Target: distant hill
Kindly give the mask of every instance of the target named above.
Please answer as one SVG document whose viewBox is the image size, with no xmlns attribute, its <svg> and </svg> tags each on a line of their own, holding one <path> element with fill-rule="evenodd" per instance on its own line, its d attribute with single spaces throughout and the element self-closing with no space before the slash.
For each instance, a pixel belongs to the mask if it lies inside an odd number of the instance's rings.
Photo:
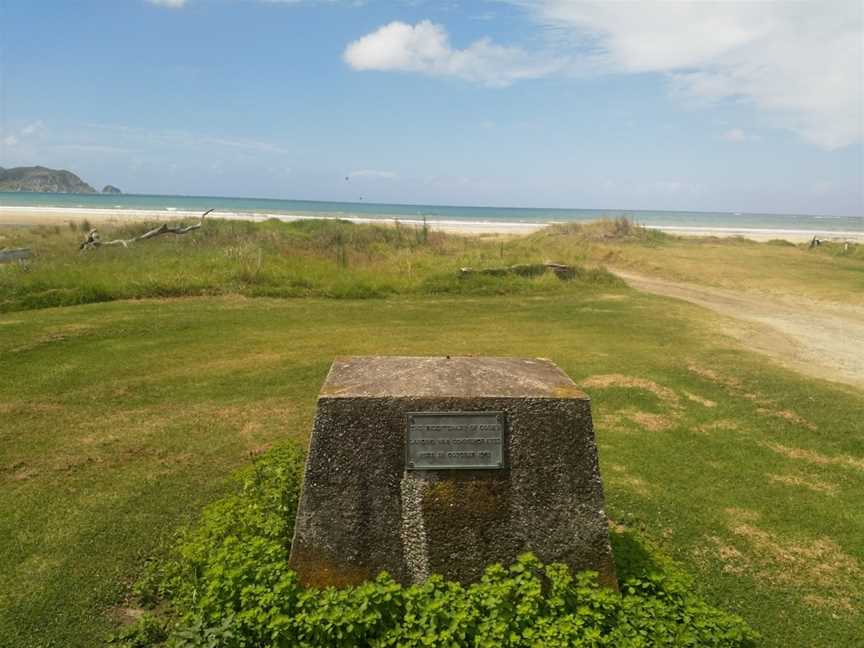
<svg viewBox="0 0 864 648">
<path fill-rule="evenodd" d="M 115 186 L 111 185 L 106 185 L 102 190 L 101 194 L 122 194 L 121 190 Z"/>
<path fill-rule="evenodd" d="M 95 189 L 70 171 L 50 169 L 45 167 L 37 166 L 33 167 L 19 167 L 7 169 L 0 167 L 0 191 L 19 191 L 69 193 L 97 193 Z"/>
</svg>

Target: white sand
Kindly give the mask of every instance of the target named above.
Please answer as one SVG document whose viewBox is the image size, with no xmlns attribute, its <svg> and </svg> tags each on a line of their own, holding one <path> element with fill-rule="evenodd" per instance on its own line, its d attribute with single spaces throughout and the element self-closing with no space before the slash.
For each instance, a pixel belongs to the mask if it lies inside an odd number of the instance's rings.
<svg viewBox="0 0 864 648">
<path fill-rule="evenodd" d="M 71 221 L 87 220 L 94 224 L 117 223 L 135 221 L 167 221 L 196 219 L 201 212 L 158 210 L 72 208 L 60 207 L 28 207 L 0 206 L 0 225 L 15 225 L 22 226 L 66 224 Z M 703 237 L 707 236 L 726 237 L 739 236 L 758 241 L 781 239 L 796 243 L 810 240 L 814 236 L 827 240 L 844 240 L 864 243 L 864 231 L 837 232 L 808 230 L 688 227 L 662 227 L 655 227 L 671 234 Z M 427 225 L 436 230 L 461 234 L 512 235 L 527 234 L 543 228 L 546 223 L 428 220 Z M 323 218 L 328 216 L 237 212 L 218 211 L 208 217 L 230 220 L 246 220 L 258 222 L 273 218 L 283 221 L 293 221 Z M 392 224 L 396 219 L 382 218 L 341 217 L 345 220 L 358 223 Z M 398 219 L 401 224 L 411 227 L 422 226 L 422 221 L 414 219 Z"/>
<path fill-rule="evenodd" d="M 0 225 L 17 225 L 21 226 L 65 224 L 86 219 L 95 225 L 99 224 L 138 221 L 168 221 L 197 219 L 201 212 L 157 210 L 72 208 L 48 207 L 24 207 L 0 206 Z M 427 225 L 435 230 L 468 234 L 527 234 L 542 228 L 545 224 L 469 221 L 465 222 L 428 220 Z M 274 218 L 285 222 L 337 217 L 322 215 L 272 214 L 266 213 L 217 211 L 207 217 L 229 220 L 244 220 L 259 222 Z M 339 217 L 340 219 L 358 223 L 369 223 L 391 225 L 398 219 L 386 218 Z M 399 223 L 406 226 L 422 226 L 422 221 L 400 218 Z"/>
<path fill-rule="evenodd" d="M 864 230 L 860 231 L 801 230 L 791 229 L 745 228 L 674 227 L 658 226 L 653 228 L 677 235 L 699 237 L 734 237 L 738 236 L 756 241 L 783 240 L 795 243 L 810 241 L 814 236 L 821 240 L 836 241 L 844 241 L 864 243 Z"/>
</svg>

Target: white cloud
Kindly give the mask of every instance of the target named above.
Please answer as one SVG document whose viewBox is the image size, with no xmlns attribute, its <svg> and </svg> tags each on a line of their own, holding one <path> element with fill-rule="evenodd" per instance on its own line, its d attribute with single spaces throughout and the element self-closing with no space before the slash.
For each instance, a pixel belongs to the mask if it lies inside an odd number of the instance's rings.
<svg viewBox="0 0 864 648">
<path fill-rule="evenodd" d="M 256 0 L 264 4 L 284 4 L 289 5 L 312 4 L 345 4 L 356 7 L 364 6 L 367 0 Z M 189 0 L 146 0 L 146 2 L 157 6 L 161 6 L 174 9 L 184 8 Z"/>
<path fill-rule="evenodd" d="M 52 144 L 45 147 L 48 150 L 65 152 L 91 154 L 124 155 L 139 153 L 141 152 L 138 150 L 106 144 L 84 144 L 70 143 L 68 144 L 63 143 L 59 144 Z"/>
<path fill-rule="evenodd" d="M 38 135 L 44 133 L 46 129 L 44 122 L 40 120 L 31 123 L 24 126 L 21 130 L 22 136 L 29 136 Z"/>
<path fill-rule="evenodd" d="M 701 194 L 702 188 L 700 185 L 678 180 L 658 180 L 650 182 L 643 183 L 638 187 L 642 190 L 650 194 L 658 194 L 668 196 L 687 195 L 691 196 Z"/>
<path fill-rule="evenodd" d="M 170 8 L 175 9 L 181 8 L 185 6 L 187 0 L 146 0 L 151 4 Z"/>
<path fill-rule="evenodd" d="M 614 2 L 574 2 L 567 0 L 513 0 L 531 10 L 538 21 L 549 27 L 559 45 L 562 39 L 579 51 L 579 66 L 606 73 L 667 73 L 677 96 L 713 101 L 730 99 L 748 101 L 768 117 L 771 125 L 789 129 L 822 148 L 835 149 L 850 145 L 862 137 L 864 102 L 864 60 L 861 5 L 853 0 L 835 0 L 831 2 Z"/>
<path fill-rule="evenodd" d="M 155 131 L 114 124 L 89 124 L 87 129 L 101 134 L 96 137 L 100 143 L 104 140 L 104 133 L 110 133 L 111 141 L 121 141 L 136 147 L 150 148 L 154 145 L 190 149 L 237 150 L 248 154 L 265 153 L 283 156 L 293 154 L 291 150 L 268 141 L 243 138 L 220 136 L 184 131 Z"/>
<path fill-rule="evenodd" d="M 355 70 L 407 71 L 440 76 L 452 76 L 493 86 L 507 86 L 518 80 L 545 76 L 560 68 L 562 61 L 529 54 L 521 48 L 501 46 L 486 38 L 474 42 L 464 49 L 451 48 L 447 31 L 440 25 L 424 20 L 412 26 L 403 22 L 394 21 L 349 44 L 343 54 L 344 60 Z"/>
<path fill-rule="evenodd" d="M 2 137 L 0 140 L 4 146 L 10 148 L 25 144 L 29 140 L 38 139 L 47 132 L 46 126 L 40 119 L 23 126 L 15 132 L 9 133 Z"/>
<path fill-rule="evenodd" d="M 225 162 L 232 170 L 262 166 L 273 169 L 290 165 L 292 150 L 273 141 L 182 131 L 158 131 L 113 124 L 81 124 L 68 129 L 49 128 L 40 120 L 0 133 L 0 151 L 7 156 L 6 163 L 0 160 L 2 166 L 18 166 L 36 164 L 59 167 L 90 168 L 104 168 L 110 176 L 110 167 L 122 165 L 123 161 L 132 158 L 157 166 L 164 172 L 164 159 L 185 160 L 190 168 L 199 168 L 207 162 Z"/>
<path fill-rule="evenodd" d="M 725 132 L 722 137 L 727 141 L 736 142 L 742 142 L 747 140 L 747 136 L 745 132 L 741 129 L 737 128 L 733 128 Z"/>
<path fill-rule="evenodd" d="M 398 174 L 392 171 L 387 171 L 368 169 L 358 170 L 352 171 L 347 175 L 351 178 L 361 178 L 374 179 L 393 180 L 398 179 Z"/>
<path fill-rule="evenodd" d="M 734 142 L 738 142 L 757 141 L 761 139 L 760 136 L 749 133 L 740 128 L 733 128 L 726 131 L 722 134 L 722 138 L 727 141 Z"/>
<path fill-rule="evenodd" d="M 737 101 L 754 105 L 769 126 L 789 129 L 815 145 L 829 150 L 845 147 L 861 139 L 864 129 L 864 14 L 856 0 L 834 0 L 830 3 L 762 1 L 747 2 L 692 0 L 688 2 L 574 2 L 570 0 L 503 0 L 526 7 L 539 24 L 545 25 L 558 54 L 536 54 L 481 38 L 463 49 L 452 48 L 445 28 L 427 20 L 412 25 L 395 21 L 349 44 L 342 57 L 353 69 L 402 71 L 457 77 L 491 86 L 506 86 L 522 79 L 538 78 L 558 73 L 625 74 L 661 73 L 668 79 L 673 95 L 689 102 Z"/>
<path fill-rule="evenodd" d="M 819 196 L 823 196 L 829 194 L 835 187 L 835 183 L 830 180 L 819 180 L 814 183 L 811 188 L 811 193 Z"/>
</svg>

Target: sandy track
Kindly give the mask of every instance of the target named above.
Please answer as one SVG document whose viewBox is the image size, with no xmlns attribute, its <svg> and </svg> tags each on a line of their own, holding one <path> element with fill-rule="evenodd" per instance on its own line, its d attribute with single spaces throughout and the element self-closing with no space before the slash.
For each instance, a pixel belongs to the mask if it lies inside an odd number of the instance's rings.
<svg viewBox="0 0 864 648">
<path fill-rule="evenodd" d="M 864 388 L 864 307 L 817 301 L 801 297 L 736 291 L 687 283 L 675 282 L 616 269 L 616 274 L 634 288 L 646 292 L 681 299 L 707 308 L 738 320 L 739 326 L 724 330 L 749 348 L 768 355 L 782 364 L 805 374 Z"/>
</svg>

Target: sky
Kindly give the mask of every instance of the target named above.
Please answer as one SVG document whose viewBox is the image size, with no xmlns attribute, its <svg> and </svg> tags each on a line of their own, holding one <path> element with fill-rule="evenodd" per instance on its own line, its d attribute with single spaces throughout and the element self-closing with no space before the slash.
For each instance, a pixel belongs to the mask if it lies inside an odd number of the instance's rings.
<svg viewBox="0 0 864 648">
<path fill-rule="evenodd" d="M 864 216 L 864 3 L 846 0 L 727 2 L 581 2 L 570 0 L 79 0 L 0 0 L 0 166 L 40 165 L 71 170 L 98 188 L 110 182 L 128 193 L 207 195 L 429 204 L 800 213 Z"/>
</svg>

